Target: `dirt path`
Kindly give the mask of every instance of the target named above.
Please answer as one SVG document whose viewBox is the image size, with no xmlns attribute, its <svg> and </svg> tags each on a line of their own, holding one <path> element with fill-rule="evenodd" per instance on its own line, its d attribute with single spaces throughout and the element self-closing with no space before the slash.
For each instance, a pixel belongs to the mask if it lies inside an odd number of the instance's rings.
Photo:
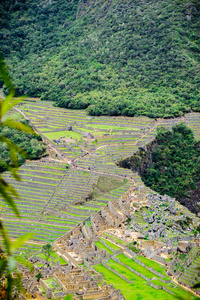
<svg viewBox="0 0 200 300">
<path fill-rule="evenodd" d="M 103 145 L 98 147 L 94 150 L 94 152 L 102 148 L 108 147 L 113 145 L 117 145 L 120 146 L 118 145 L 123 144 L 123 146 L 129 145 L 133 145 L 133 146 L 137 145 L 138 142 L 145 137 L 153 130 L 164 121 L 161 119 L 157 122 L 156 123 L 153 127 L 152 127 L 144 134 L 137 139 L 134 143 L 129 142 L 125 143 L 127 142 L 112 143 L 111 145 Z M 92 153 L 93 151 L 89 152 Z"/>
<path fill-rule="evenodd" d="M 34 125 L 34 129 L 36 133 L 42 136 L 43 140 L 43 141 L 47 142 L 48 146 L 59 156 L 63 158 L 61 159 L 66 163 L 67 163 L 71 162 L 72 161 L 64 157 L 62 157 L 63 155 L 63 153 L 55 148 L 49 140 L 49 139 L 46 138 L 41 132 L 37 130 L 37 127 L 36 129 Z M 31 119 L 21 110 L 16 107 L 14 107 L 15 110 L 19 112 L 19 113 L 23 115 L 23 117 L 31 123 L 32 123 Z"/>
<path fill-rule="evenodd" d="M 134 144 L 135 145 L 137 145 L 138 142 L 145 137 L 153 130 L 159 125 L 163 122 L 161 118 L 157 123 L 156 121 L 156 124 L 152 127 L 143 135 L 139 138 L 138 138 Z"/>
<path fill-rule="evenodd" d="M 25 113 L 16 107 L 12 107 L 21 114 L 22 114 L 25 119 L 31 121 L 29 119 L 25 114 Z"/>
<path fill-rule="evenodd" d="M 28 241 L 26 241 L 24 246 L 27 244 L 42 245 L 40 246 L 46 245 L 46 242 L 39 242 L 38 240 L 38 242 L 30 240 Z M 18 239 L 12 238 L 10 238 L 11 241 L 15 241 Z M 0 241 L 3 240 L 1 236 L 0 238 Z"/>
<path fill-rule="evenodd" d="M 126 177 L 123 175 L 117 174 L 113 174 L 111 173 L 98 171 L 86 169 L 86 168 L 76 166 L 72 166 L 72 168 L 77 169 L 84 171 L 91 172 L 93 173 L 102 175 L 103 174 L 112 176 L 121 178 L 129 180 L 133 182 L 133 183 L 137 183 L 134 181 L 135 180 L 131 178 L 126 175 Z"/>
<path fill-rule="evenodd" d="M 23 222 L 28 224 L 32 223 L 42 225 L 49 225 L 49 226 L 53 225 L 57 226 L 58 225 L 56 224 L 51 224 L 53 223 L 49 224 L 44 222 L 37 221 L 39 220 L 28 220 L 30 221 L 23 220 Z M 15 218 L 5 218 L 2 220 L 7 221 L 15 221 L 15 223 L 17 219 Z M 60 225 L 60 223 L 58 226 L 65 226 L 65 224 Z M 69 226 L 66 225 L 66 227 L 70 228 L 69 227 Z M 40 214 L 39 217 L 41 217 Z"/>
<path fill-rule="evenodd" d="M 171 277 L 172 281 L 181 287 L 185 290 L 191 293 L 195 296 L 199 298 L 200 298 L 200 294 L 199 296 L 197 293 L 194 293 L 196 292 L 186 286 L 183 285 L 179 283 L 178 282 L 175 278 Z"/>
</svg>

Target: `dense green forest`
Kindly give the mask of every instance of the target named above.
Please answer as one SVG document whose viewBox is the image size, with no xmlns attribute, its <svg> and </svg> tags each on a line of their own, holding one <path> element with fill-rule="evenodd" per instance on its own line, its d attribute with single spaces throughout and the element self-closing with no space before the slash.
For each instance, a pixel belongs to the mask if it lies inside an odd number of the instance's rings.
<svg viewBox="0 0 200 300">
<path fill-rule="evenodd" d="M 138 152 L 133 154 L 131 157 L 121 161 L 119 163 L 121 167 L 130 168 L 140 174 L 145 184 L 162 195 L 166 194 L 175 198 L 185 205 L 192 211 L 196 213 L 200 211 L 200 207 L 198 204 L 198 197 L 196 197 L 197 201 L 191 198 L 191 194 L 198 196 L 199 190 L 200 174 L 200 142 L 195 140 L 192 130 L 182 123 L 173 127 L 172 131 L 162 128 L 158 131 L 154 140 L 144 148 L 139 148 Z"/>
<path fill-rule="evenodd" d="M 44 100 L 53 100 L 59 106 L 70 108 L 87 108 L 89 114 L 94 115 L 106 114 L 111 115 L 146 115 L 152 117 L 178 117 L 189 111 L 200 111 L 200 71 L 199 67 L 200 57 L 200 20 L 199 16 L 200 4 L 199 0 L 99 0 L 5 0 L 0 3 L 0 30 L 1 48 L 9 68 L 18 93 L 33 96 L 40 96 Z"/>
<path fill-rule="evenodd" d="M 46 154 L 47 147 L 43 144 L 42 139 L 40 135 L 35 135 L 28 134 L 18 130 L 10 128 L 6 126 L 7 127 L 0 127 L 0 134 L 11 140 L 11 141 L 21 149 L 25 151 L 28 156 L 29 159 L 38 159 Z M 6 170 L 5 165 L 5 163 L 10 165 L 11 161 L 10 153 L 5 143 L 0 143 L 0 172 L 2 172 Z M 23 164 L 25 161 L 25 157 L 22 155 L 18 155 L 19 166 Z M 30 124 L 28 120 L 24 120 L 23 123 L 30 126 Z"/>
</svg>

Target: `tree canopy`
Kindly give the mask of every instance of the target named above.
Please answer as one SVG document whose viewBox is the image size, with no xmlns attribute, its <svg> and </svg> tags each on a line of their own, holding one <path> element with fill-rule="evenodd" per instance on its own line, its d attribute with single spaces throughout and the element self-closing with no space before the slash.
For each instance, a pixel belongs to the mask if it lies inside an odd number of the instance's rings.
<svg viewBox="0 0 200 300">
<path fill-rule="evenodd" d="M 150 117 L 162 117 L 167 118 L 180 116 L 189 111 L 200 111 L 200 73 L 199 69 L 200 55 L 199 15 L 200 9 L 200 3 L 196 0 L 165 0 L 153 1 L 131 0 L 98 1 L 76 0 L 69 1 L 61 0 L 54 1 L 26 0 L 10 0 L 0 2 L 0 34 L 2 49 L 12 75 L 18 94 L 27 94 L 31 96 L 40 96 L 45 100 L 52 100 L 61 107 L 80 109 L 87 108 L 90 115 L 146 115 Z"/>
<path fill-rule="evenodd" d="M 147 145 L 145 149 L 140 147 L 138 152 L 134 153 L 133 156 L 124 160 L 120 161 L 120 166 L 130 168 L 138 172 L 141 176 L 145 184 L 162 195 L 166 194 L 177 199 L 191 210 L 196 213 L 200 211 L 200 208 L 197 203 L 193 202 L 190 196 L 190 191 L 197 189 L 197 183 L 200 182 L 200 142 L 195 140 L 192 130 L 185 125 L 181 123 L 172 127 L 172 130 L 166 130 L 162 128 L 158 131 L 154 141 Z"/>
<path fill-rule="evenodd" d="M 23 164 L 24 163 L 26 158 L 33 159 L 38 159 L 43 156 L 47 154 L 46 150 L 47 148 L 42 141 L 42 139 L 40 135 L 34 135 L 23 132 L 13 128 L 10 128 L 6 126 L 4 127 L 0 126 L 0 135 L 2 135 L 7 138 L 13 143 L 18 146 L 21 150 L 25 151 L 27 155 L 27 158 L 23 155 L 18 154 L 18 164 L 19 166 Z M 12 161 L 9 150 L 6 144 L 4 143 L 0 143 L 0 172 L 2 172 L 6 170 L 5 165 L 5 163 L 9 165 L 12 164 Z M 29 122 L 30 121 L 24 120 L 22 123 L 30 126 L 31 129 L 31 126 Z"/>
</svg>

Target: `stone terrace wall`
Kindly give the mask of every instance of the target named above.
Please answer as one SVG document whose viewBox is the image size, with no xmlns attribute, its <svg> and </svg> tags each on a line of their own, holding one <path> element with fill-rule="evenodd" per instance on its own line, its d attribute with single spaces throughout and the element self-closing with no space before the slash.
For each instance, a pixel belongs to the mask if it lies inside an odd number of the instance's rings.
<svg viewBox="0 0 200 300">
<path fill-rule="evenodd" d="M 162 278 L 166 277 L 164 275 L 158 272 L 152 268 L 151 268 L 147 266 L 139 260 L 136 258 L 132 259 L 137 263 L 143 267 L 144 267 L 151 272 L 160 277 Z M 168 282 L 170 282 L 170 280 L 165 280 L 167 281 L 163 281 L 167 283 Z M 162 281 L 161 278 L 160 280 Z"/>
<path fill-rule="evenodd" d="M 107 263 L 102 262 L 102 265 L 115 274 L 125 281 L 130 284 L 134 283 L 134 282 L 129 280 L 121 274 L 116 271 L 106 264 Z"/>
</svg>

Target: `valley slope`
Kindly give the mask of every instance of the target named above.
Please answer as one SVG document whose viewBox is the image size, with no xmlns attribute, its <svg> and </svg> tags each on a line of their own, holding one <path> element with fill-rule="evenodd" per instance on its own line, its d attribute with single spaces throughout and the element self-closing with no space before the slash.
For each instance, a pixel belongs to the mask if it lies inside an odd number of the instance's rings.
<svg viewBox="0 0 200 300">
<path fill-rule="evenodd" d="M 24 0 L 17 1 L 10 0 L 1 2 L 0 7 L 2 18 L 0 24 L 1 49 L 8 65 L 19 94 L 27 94 L 31 96 L 40 96 L 44 99 L 53 100 L 60 106 L 68 108 L 80 109 L 88 107 L 88 113 L 92 115 L 146 115 L 150 117 L 179 117 L 187 112 L 200 110 L 199 83 L 200 42 L 199 37 L 199 14 L 200 8 L 199 1 L 162 0 L 156 1 L 128 0 L 100 1 L 66 1 L 62 0 L 54 1 Z"/>
<path fill-rule="evenodd" d="M 45 102 L 34 99 L 27 100 L 23 103 L 18 105 L 17 111 L 30 120 L 38 133 L 42 136 L 48 147 L 49 156 L 36 161 L 28 161 L 18 170 L 23 181 L 15 182 L 5 171 L 4 178 L 15 187 L 20 195 L 16 202 L 22 217 L 21 219 L 16 218 L 9 209 L 1 203 L 1 217 L 8 228 L 11 237 L 15 238 L 27 232 L 32 232 L 34 236 L 27 247 L 23 248 L 16 254 L 19 263 L 34 263 L 34 274 L 26 275 L 29 283 L 26 288 L 30 292 L 34 286 L 44 298 L 47 294 L 48 288 L 51 287 L 53 294 L 64 290 L 59 280 L 59 291 L 53 284 L 55 275 L 59 277 L 58 268 L 63 271 L 66 277 L 72 261 L 73 265 L 72 272 L 86 271 L 96 269 L 107 283 L 114 284 L 115 289 L 120 289 L 127 300 L 133 297 L 151 299 L 157 296 L 161 299 L 174 299 L 178 296 L 186 297 L 188 292 L 184 290 L 170 274 L 169 270 L 184 288 L 188 288 L 192 282 L 196 283 L 199 277 L 194 267 L 199 265 L 198 230 L 199 219 L 176 201 L 166 196 L 162 197 L 145 187 L 139 176 L 131 171 L 119 167 L 115 164 L 120 158 L 125 158 L 142 146 L 153 140 L 157 129 L 163 126 L 170 128 L 181 121 L 187 123 L 194 131 L 196 139 L 200 139 L 200 113 L 194 113 L 188 114 L 184 117 L 170 120 L 159 119 L 155 121 L 147 117 L 89 117 L 84 110 L 67 110 L 63 108 L 53 107 L 53 102 Z M 52 254 L 49 259 L 51 267 L 47 268 L 45 264 L 45 256 L 40 247 L 48 242 L 53 242 L 57 252 Z M 175 261 L 174 259 L 178 247 L 183 244 L 191 246 L 189 253 L 183 255 L 178 253 Z M 35 279 L 39 271 L 44 276 L 43 280 L 48 285 L 38 284 Z M 151 260 L 152 257 L 168 267 L 167 268 Z M 149 249 L 151 245 L 154 245 L 153 250 Z M 91 257 L 91 246 L 94 252 Z M 118 209 L 122 203 L 124 208 Z M 145 258 L 137 252 L 145 254 Z M 190 268 L 186 268 L 188 261 Z M 130 290 L 126 296 L 126 289 Z M 186 272 L 181 271 L 185 268 Z M 145 287 L 142 291 L 141 286 Z"/>
</svg>

